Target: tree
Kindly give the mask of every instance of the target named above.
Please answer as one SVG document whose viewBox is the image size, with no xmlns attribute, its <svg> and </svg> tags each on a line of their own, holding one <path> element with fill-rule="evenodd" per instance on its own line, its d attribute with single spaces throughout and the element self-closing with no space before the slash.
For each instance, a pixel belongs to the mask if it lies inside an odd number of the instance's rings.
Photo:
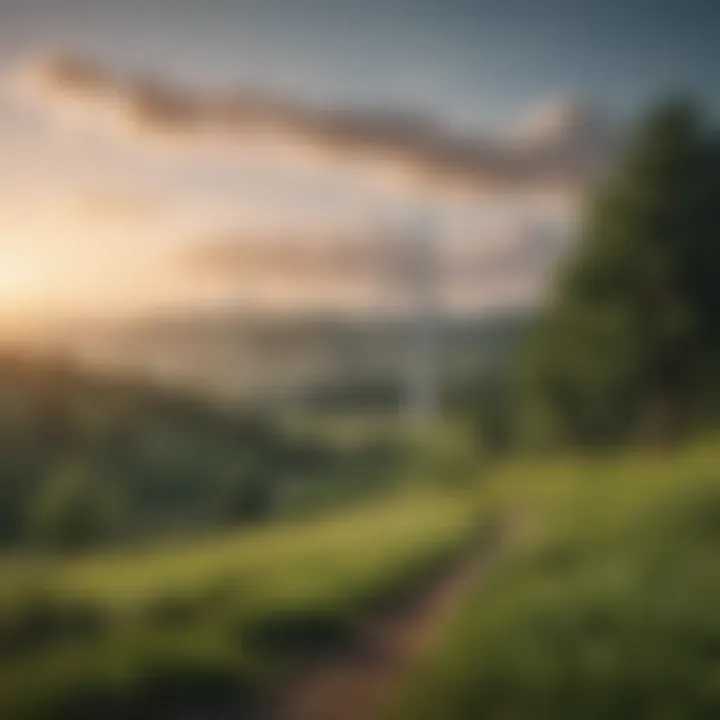
<svg viewBox="0 0 720 720">
<path fill-rule="evenodd" d="M 70 463 L 51 469 L 40 486 L 29 508 L 28 529 L 32 539 L 54 549 L 78 549 L 109 538 L 115 534 L 122 523 L 124 504 L 118 489 L 99 476 L 86 463 Z"/>
<path fill-rule="evenodd" d="M 217 512 L 219 517 L 233 523 L 251 523 L 263 520 L 273 510 L 273 481 L 269 474 L 262 468 L 250 463 L 245 464 L 238 462 L 222 473 L 217 500 Z"/>
<path fill-rule="evenodd" d="M 717 144 L 704 130 L 695 110 L 684 103 L 668 103 L 650 112 L 630 142 L 622 162 L 593 203 L 578 250 L 559 277 L 553 299 L 539 325 L 525 359 L 523 372 L 527 411 L 525 419 L 531 435 L 544 434 L 543 441 L 599 444 L 645 435 L 662 441 L 674 438 L 690 425 L 705 400 L 708 388 L 715 386 L 720 304 L 720 290 L 717 276 L 720 260 L 720 165 Z"/>
<path fill-rule="evenodd" d="M 476 442 L 489 457 L 498 458 L 512 451 L 516 443 L 516 424 L 515 377 L 507 356 L 503 355 L 501 361 L 483 365 L 480 369 L 467 376 L 458 378 L 450 386 L 446 396 L 446 402 L 451 413 L 470 423 L 475 436 Z"/>
</svg>

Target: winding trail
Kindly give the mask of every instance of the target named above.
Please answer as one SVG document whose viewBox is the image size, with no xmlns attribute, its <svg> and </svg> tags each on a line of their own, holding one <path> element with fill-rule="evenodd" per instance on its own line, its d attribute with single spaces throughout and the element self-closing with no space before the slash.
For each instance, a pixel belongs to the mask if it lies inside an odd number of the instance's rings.
<svg viewBox="0 0 720 720">
<path fill-rule="evenodd" d="M 391 609 L 385 609 L 366 619 L 358 631 L 357 641 L 350 647 L 344 647 L 324 656 L 293 681 L 258 715 L 256 720 L 376 720 L 413 669 L 426 655 L 471 589 L 481 581 L 503 544 L 504 531 L 495 531 L 487 537 L 408 600 Z"/>
</svg>

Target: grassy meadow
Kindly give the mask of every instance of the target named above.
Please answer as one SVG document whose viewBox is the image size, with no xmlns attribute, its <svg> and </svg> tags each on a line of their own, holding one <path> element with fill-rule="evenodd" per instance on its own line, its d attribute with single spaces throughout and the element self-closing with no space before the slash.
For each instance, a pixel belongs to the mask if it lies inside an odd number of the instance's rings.
<svg viewBox="0 0 720 720">
<path fill-rule="evenodd" d="M 444 483 L 410 484 L 356 506 L 330 510 L 307 520 L 288 520 L 191 536 L 165 537 L 156 543 L 54 555 L 23 550 L 7 552 L 0 562 L 0 716 L 4 718 L 183 718 L 195 712 L 250 712 L 261 699 L 271 696 L 315 655 L 351 641 L 358 621 L 401 594 L 422 587 L 422 579 L 457 556 L 487 524 L 502 518 L 506 532 L 489 565 L 435 644 L 393 693 L 388 720 L 468 720 L 472 718 L 712 718 L 720 707 L 720 624 L 717 609 L 720 598 L 720 457 L 712 439 L 676 449 L 509 460 L 458 484 L 449 469 Z"/>
<path fill-rule="evenodd" d="M 194 708 L 251 707 L 254 699 L 276 686 L 288 672 L 317 651 L 349 638 L 355 617 L 418 582 L 423 575 L 464 547 L 480 516 L 471 491 L 414 490 L 308 522 L 289 522 L 177 541 L 168 540 L 149 548 L 91 552 L 75 556 L 9 555 L 0 564 L 0 718 L 178 717 Z"/>
<path fill-rule="evenodd" d="M 485 490 L 514 520 L 510 540 L 489 578 L 483 580 L 446 632 L 440 646 L 407 683 L 389 716 L 395 720 L 451 720 L 525 718 L 715 718 L 720 711 L 720 459 L 715 440 L 684 449 L 657 453 L 637 451 L 623 455 L 513 463 L 500 470 Z"/>
</svg>

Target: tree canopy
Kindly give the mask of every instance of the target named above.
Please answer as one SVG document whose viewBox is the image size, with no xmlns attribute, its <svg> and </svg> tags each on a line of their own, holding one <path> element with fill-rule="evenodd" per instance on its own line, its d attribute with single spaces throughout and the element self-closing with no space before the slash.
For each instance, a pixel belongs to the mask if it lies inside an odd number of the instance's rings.
<svg viewBox="0 0 720 720">
<path fill-rule="evenodd" d="M 691 104 L 670 102 L 651 110 L 630 139 L 620 162 L 591 204 L 577 249 L 558 276 L 553 297 L 533 336 L 522 366 L 526 437 L 546 443 L 601 444 L 644 436 L 663 441 L 676 437 L 692 424 L 715 417 L 718 406 L 718 351 L 720 335 L 720 145 Z"/>
</svg>

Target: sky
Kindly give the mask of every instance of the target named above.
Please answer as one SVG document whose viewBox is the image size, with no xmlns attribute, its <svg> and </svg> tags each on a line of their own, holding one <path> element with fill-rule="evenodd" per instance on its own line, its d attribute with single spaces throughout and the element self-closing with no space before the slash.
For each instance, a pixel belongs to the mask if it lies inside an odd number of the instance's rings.
<svg viewBox="0 0 720 720">
<path fill-rule="evenodd" d="M 359 238 L 394 237 L 431 209 L 452 267 L 470 264 L 505 269 L 491 286 L 470 273 L 452 301 L 470 310 L 532 296 L 549 264 L 539 251 L 555 233 L 554 253 L 573 229 L 585 191 L 620 131 L 644 106 L 672 90 L 693 93 L 715 114 L 720 107 L 716 70 L 720 65 L 720 4 L 713 0 L 362 0 L 9 0 L 0 2 L 0 316 L 8 319 L 55 314 L 148 312 L 169 304 L 185 307 L 228 300 L 282 307 L 366 307 L 378 292 L 377 263 L 358 262 L 357 273 L 342 272 L 355 255 L 317 250 L 318 243 L 357 243 Z M 293 265 L 287 244 L 313 245 L 312 259 Z M 205 258 L 202 272 L 190 267 L 198 256 Z"/>
</svg>

